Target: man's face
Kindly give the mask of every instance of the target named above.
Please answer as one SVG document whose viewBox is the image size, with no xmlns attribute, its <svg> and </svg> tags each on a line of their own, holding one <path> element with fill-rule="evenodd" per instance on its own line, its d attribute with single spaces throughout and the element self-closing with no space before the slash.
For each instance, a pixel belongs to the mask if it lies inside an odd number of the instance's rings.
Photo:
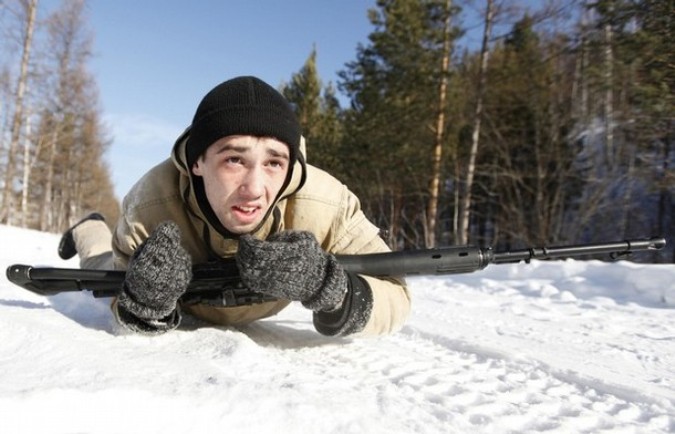
<svg viewBox="0 0 675 434">
<path fill-rule="evenodd" d="M 199 158 L 192 168 L 193 174 L 203 178 L 205 193 L 208 201 L 222 225 L 232 233 L 239 234 L 250 232 L 258 226 L 282 188 L 289 169 L 289 149 L 286 144 L 275 139 L 250 136 L 227 136 L 209 146 L 203 156 Z"/>
</svg>

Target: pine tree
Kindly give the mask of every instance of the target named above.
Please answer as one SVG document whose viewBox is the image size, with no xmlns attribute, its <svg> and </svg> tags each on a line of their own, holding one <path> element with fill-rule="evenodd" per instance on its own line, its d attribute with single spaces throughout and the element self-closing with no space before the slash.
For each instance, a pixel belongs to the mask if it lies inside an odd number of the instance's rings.
<svg viewBox="0 0 675 434">
<path fill-rule="evenodd" d="M 317 70 L 317 52 L 314 48 L 300 71 L 292 76 L 290 83 L 282 86 L 282 93 L 293 105 L 301 125 L 307 148 L 308 162 L 318 167 L 328 170 L 340 179 L 343 175 L 340 154 L 340 146 L 342 138 L 342 118 L 340 105 L 335 93 L 334 87 L 330 84 L 324 88 Z"/>
<path fill-rule="evenodd" d="M 559 241 L 564 235 L 565 228 L 561 219 L 574 194 L 572 180 L 575 174 L 572 164 L 574 160 L 574 150 L 568 133 L 571 128 L 571 103 L 570 99 L 572 59 L 565 55 L 564 42 L 554 37 L 543 38 L 534 29 L 532 17 L 526 15 L 514 25 L 503 45 L 495 50 L 490 72 L 492 85 L 487 91 L 486 116 L 489 120 L 486 130 L 486 148 L 479 160 L 482 167 L 478 183 L 484 190 L 479 195 L 490 200 L 482 205 L 482 215 L 491 215 L 495 240 L 492 242 L 539 244 Z"/>
<path fill-rule="evenodd" d="M 347 64 L 347 68 L 340 73 L 340 88 L 351 98 L 352 106 L 347 112 L 345 124 L 351 177 L 368 213 L 376 217 L 380 226 L 387 229 L 390 235 L 389 242 L 393 247 L 424 246 L 430 242 L 428 216 L 419 210 L 428 210 L 431 181 L 434 175 L 431 154 L 438 140 L 436 133 L 439 116 L 438 94 L 442 80 L 448 77 L 441 67 L 445 43 L 447 14 L 457 14 L 457 8 L 448 8 L 448 2 L 439 0 L 379 0 L 376 9 L 369 10 L 369 18 L 375 29 L 369 36 L 370 45 L 358 47 L 356 60 Z M 450 44 L 458 36 L 455 28 L 450 31 Z M 444 146 L 448 146 L 447 133 L 440 139 Z M 365 185 L 361 180 L 365 177 L 375 180 Z M 443 126 L 451 123 L 447 116 Z M 449 163 L 444 159 L 442 169 Z"/>
</svg>

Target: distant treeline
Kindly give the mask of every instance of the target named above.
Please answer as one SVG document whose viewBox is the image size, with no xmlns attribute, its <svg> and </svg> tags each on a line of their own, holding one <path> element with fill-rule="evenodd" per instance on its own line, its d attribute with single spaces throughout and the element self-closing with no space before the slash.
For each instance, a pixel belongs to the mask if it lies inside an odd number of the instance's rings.
<svg viewBox="0 0 675 434">
<path fill-rule="evenodd" d="M 673 49 L 675 2 L 658 0 L 543 1 L 539 10 L 526 10 L 524 0 L 380 0 L 367 12 L 373 28 L 367 40 L 355 48 L 355 58 L 338 71 L 338 83 L 323 83 L 316 70 L 320 54 L 313 50 L 305 63 L 281 89 L 297 110 L 307 142 L 308 161 L 336 175 L 360 196 L 365 213 L 382 228 L 393 250 L 467 243 L 507 248 L 537 245 L 616 240 L 655 235 L 667 237 L 670 248 L 645 259 L 667 263 L 675 261 L 675 148 L 675 53 Z M 0 222 L 59 232 L 85 211 L 96 209 L 116 218 L 119 208 L 103 156 L 110 141 L 101 123 L 95 77 L 87 71 L 92 42 L 83 13 L 84 0 L 66 1 L 45 20 L 35 21 L 36 0 L 7 0 L 0 11 L 0 25 L 6 35 L 0 73 Z"/>
</svg>

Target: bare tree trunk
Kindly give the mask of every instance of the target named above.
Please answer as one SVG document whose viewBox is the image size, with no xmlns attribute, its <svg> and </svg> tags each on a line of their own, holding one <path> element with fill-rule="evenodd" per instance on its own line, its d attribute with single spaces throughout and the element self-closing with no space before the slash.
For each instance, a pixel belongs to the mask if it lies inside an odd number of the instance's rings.
<svg viewBox="0 0 675 434">
<path fill-rule="evenodd" d="M 473 116 L 472 142 L 467 169 L 464 196 L 460 203 L 459 228 L 458 226 L 457 244 L 464 244 L 468 243 L 470 210 L 472 198 L 471 192 L 475 173 L 475 165 L 479 142 L 484 93 L 485 93 L 487 69 L 489 61 L 489 49 L 488 44 L 492 29 L 494 13 L 494 0 L 486 0 L 485 24 L 481 49 L 476 100 Z"/>
<path fill-rule="evenodd" d="M 29 116 L 26 116 L 23 162 L 22 198 L 21 203 L 21 227 L 28 227 L 29 210 L 28 207 L 28 196 L 30 184 L 30 177 L 32 165 L 31 163 L 30 144 L 30 120 Z"/>
<path fill-rule="evenodd" d="M 613 103 L 613 46 L 613 33 L 611 23 L 607 23 L 604 27 L 604 32 L 605 42 L 604 51 L 605 69 L 604 73 L 605 83 L 604 109 L 605 121 L 605 144 L 607 163 L 611 172 L 615 167 L 615 157 L 613 127 L 614 110 Z"/>
<path fill-rule="evenodd" d="M 458 237 L 459 225 L 460 201 L 461 197 L 460 193 L 461 183 L 461 167 L 458 160 L 458 153 L 457 146 L 455 146 L 454 157 L 455 164 L 454 175 L 454 185 L 455 187 L 453 193 L 454 200 L 453 217 L 453 231 L 454 237 L 453 242 L 458 243 L 457 239 Z"/>
<path fill-rule="evenodd" d="M 12 124 L 10 144 L 8 151 L 2 202 L 2 209 L 0 213 L 0 222 L 8 224 L 11 224 L 13 209 L 13 188 L 18 145 L 24 116 L 23 109 L 24 96 L 27 84 L 28 76 L 28 70 L 37 6 L 37 0 L 30 0 L 26 5 L 27 18 L 23 43 L 22 57 L 15 98 L 15 109 Z"/>
<path fill-rule="evenodd" d="M 627 160 L 628 167 L 624 169 L 627 172 L 625 176 L 626 181 L 623 190 L 623 194 L 621 212 L 621 237 L 628 238 L 630 229 L 631 217 L 631 212 L 633 203 L 633 191 L 635 183 L 635 158 L 631 155 L 627 156 L 628 162 Z"/>
<path fill-rule="evenodd" d="M 582 6 L 584 10 L 581 20 L 580 39 L 579 51 L 576 58 L 575 77 L 574 77 L 572 94 L 575 99 L 574 110 L 576 121 L 584 128 L 588 128 L 589 122 L 589 112 L 588 81 L 587 77 L 588 69 L 588 62 L 589 44 L 587 31 L 589 18 L 588 17 L 589 11 L 584 1 Z"/>
<path fill-rule="evenodd" d="M 45 187 L 44 204 L 42 208 L 40 227 L 41 231 L 46 231 L 53 227 L 53 212 L 54 206 L 53 191 L 54 166 L 56 155 L 56 151 L 58 135 L 58 131 L 55 126 L 51 136 L 49 148 L 49 157 Z"/>
<path fill-rule="evenodd" d="M 441 167 L 444 136 L 445 136 L 445 124 L 446 98 L 449 67 L 450 63 L 451 37 L 451 16 L 452 0 L 446 0 L 446 14 L 444 26 L 443 47 L 443 55 L 441 65 L 441 78 L 438 93 L 438 110 L 436 122 L 435 139 L 432 155 L 432 177 L 430 182 L 426 216 L 426 235 L 425 243 L 427 248 L 432 248 L 436 246 L 436 229 L 440 191 L 441 177 Z"/>
<path fill-rule="evenodd" d="M 675 216 L 672 211 L 675 211 L 670 193 L 669 194 L 668 184 L 665 178 L 671 169 L 669 167 L 671 148 L 670 136 L 666 133 L 662 142 L 663 147 L 662 160 L 662 174 L 659 180 L 659 193 L 657 223 L 657 234 L 664 235 L 668 235 L 671 239 L 675 233 Z M 675 248 L 673 252 L 672 262 L 675 263 Z M 654 256 L 655 262 L 659 255 L 655 251 Z"/>
</svg>

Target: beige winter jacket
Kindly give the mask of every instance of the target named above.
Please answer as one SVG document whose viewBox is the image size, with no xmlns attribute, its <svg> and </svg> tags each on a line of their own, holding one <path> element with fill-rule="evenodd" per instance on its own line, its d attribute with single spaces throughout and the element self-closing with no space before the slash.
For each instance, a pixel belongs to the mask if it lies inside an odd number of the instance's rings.
<svg viewBox="0 0 675 434">
<path fill-rule="evenodd" d="M 181 229 L 182 243 L 191 256 L 194 265 L 218 258 L 233 257 L 237 249 L 237 240 L 223 235 L 211 224 L 198 204 L 194 187 L 185 162 L 186 131 L 174 147 L 171 158 L 157 165 L 139 180 L 124 199 L 122 215 L 113 235 L 113 247 L 116 269 L 125 269 L 133 252 L 158 224 L 172 219 Z M 274 231 L 289 230 L 305 230 L 313 233 L 325 251 L 335 254 L 361 254 L 390 251 L 378 234 L 379 230 L 365 216 L 355 195 L 336 179 L 322 170 L 305 164 L 303 159 L 295 164 L 292 178 L 276 206 L 278 212 L 272 213 L 254 235 L 262 240 Z M 402 326 L 410 311 L 410 298 L 403 279 L 386 279 L 361 276 L 368 282 L 373 294 L 373 308 L 361 335 L 375 335 L 393 332 Z M 206 305 L 185 306 L 184 310 L 197 317 L 213 323 L 225 325 L 240 325 L 276 314 L 288 305 L 290 301 L 279 301 L 235 307 L 214 307 Z M 300 153 L 305 154 L 303 141 Z"/>
</svg>

